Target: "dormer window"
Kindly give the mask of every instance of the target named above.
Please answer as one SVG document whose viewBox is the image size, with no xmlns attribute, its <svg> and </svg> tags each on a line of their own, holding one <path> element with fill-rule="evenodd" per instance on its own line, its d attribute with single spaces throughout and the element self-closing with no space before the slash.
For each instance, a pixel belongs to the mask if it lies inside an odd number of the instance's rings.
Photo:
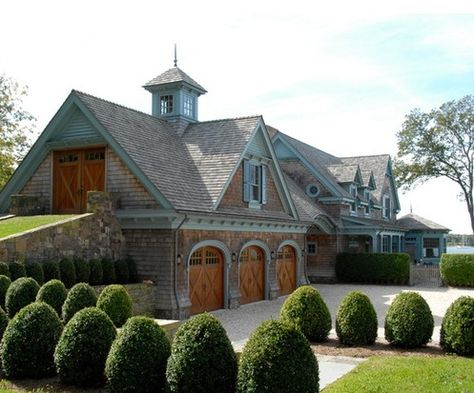
<svg viewBox="0 0 474 393">
<path fill-rule="evenodd" d="M 383 201 L 383 218 L 390 219 L 391 217 L 391 200 L 389 196 L 384 196 Z"/>
<path fill-rule="evenodd" d="M 247 160 L 244 160 L 243 164 L 244 168 L 243 180 L 244 196 L 244 201 L 249 202 L 249 206 L 253 204 L 253 205 L 258 204 L 258 205 L 266 203 L 266 171 L 267 169 L 265 165 L 261 165 Z"/>
<path fill-rule="evenodd" d="M 370 190 L 366 189 L 364 191 L 364 198 L 367 203 L 367 204 L 365 207 L 365 211 L 364 211 L 366 215 L 369 215 L 371 211 L 371 194 Z"/>
<path fill-rule="evenodd" d="M 173 95 L 164 95 L 160 96 L 160 112 L 162 115 L 165 114 L 169 114 L 173 112 Z"/>
<path fill-rule="evenodd" d="M 357 211 L 357 186 L 353 184 L 351 184 L 349 190 L 350 194 L 354 199 L 354 201 L 350 203 L 350 209 L 351 213 L 356 213 Z"/>
<path fill-rule="evenodd" d="M 183 103 L 183 113 L 184 115 L 192 118 L 194 115 L 194 97 L 188 94 L 184 94 Z"/>
</svg>

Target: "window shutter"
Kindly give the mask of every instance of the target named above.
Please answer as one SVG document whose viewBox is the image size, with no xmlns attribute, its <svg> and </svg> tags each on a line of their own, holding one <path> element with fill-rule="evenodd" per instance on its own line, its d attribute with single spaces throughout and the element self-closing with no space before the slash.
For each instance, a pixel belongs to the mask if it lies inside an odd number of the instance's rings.
<svg viewBox="0 0 474 393">
<path fill-rule="evenodd" d="M 249 202 L 250 200 L 250 163 L 246 160 L 244 160 L 243 163 L 243 201 L 245 202 Z"/>
<path fill-rule="evenodd" d="M 266 204 L 267 202 L 267 167 L 264 165 L 263 165 L 259 168 L 261 168 L 261 202 L 262 204 Z"/>
</svg>

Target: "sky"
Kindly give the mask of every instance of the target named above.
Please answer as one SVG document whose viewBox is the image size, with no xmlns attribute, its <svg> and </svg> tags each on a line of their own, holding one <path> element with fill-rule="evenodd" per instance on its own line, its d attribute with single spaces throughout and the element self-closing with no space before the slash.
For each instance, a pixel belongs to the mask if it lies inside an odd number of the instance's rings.
<svg viewBox="0 0 474 393">
<path fill-rule="evenodd" d="M 73 88 L 145 112 L 151 113 L 151 95 L 140 86 L 173 66 L 174 43 L 178 49 L 178 66 L 209 91 L 199 101 L 199 120 L 206 120 L 260 114 L 265 122 L 294 137 L 337 156 L 353 156 L 388 153 L 395 157 L 397 150 L 397 135 L 407 114 L 416 107 L 426 111 L 474 92 L 474 3 L 462 0 L 443 1 L 401 0 L 396 2 L 364 1 L 344 1 L 330 2 L 293 0 L 289 1 L 160 1 L 83 0 L 79 2 L 43 0 L 3 1 L 0 7 L 0 74 L 7 74 L 30 89 L 24 105 L 37 119 L 35 138 L 42 131 Z M 457 199 L 458 186 L 448 180 L 436 179 L 400 196 L 402 207 L 401 216 L 412 211 L 452 229 L 453 233 L 472 233 L 465 205 Z"/>
</svg>

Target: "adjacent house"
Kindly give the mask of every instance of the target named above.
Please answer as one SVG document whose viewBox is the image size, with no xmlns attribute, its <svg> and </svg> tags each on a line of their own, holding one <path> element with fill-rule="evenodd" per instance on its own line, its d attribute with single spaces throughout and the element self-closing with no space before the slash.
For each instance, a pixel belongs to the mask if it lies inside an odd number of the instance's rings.
<svg viewBox="0 0 474 393">
<path fill-rule="evenodd" d="M 120 222 L 127 252 L 136 261 L 140 277 L 155 282 L 158 288 L 156 307 L 162 316 L 177 318 L 196 313 L 274 298 L 289 293 L 309 281 L 335 281 L 335 256 L 340 252 L 402 252 L 410 228 L 395 219 L 400 207 L 390 157 L 386 155 L 351 157 L 336 157 L 304 143 L 266 124 L 261 116 L 255 116 L 200 122 L 198 118 L 199 98 L 207 90 L 176 66 L 145 84 L 144 88 L 151 93 L 152 114 L 147 114 L 77 91 L 73 90 L 43 132 L 0 195 L 0 212 L 8 211 L 13 193 L 35 197 L 34 213 L 80 213 L 85 211 L 87 191 L 105 191 L 113 195 L 115 202 L 114 214 Z"/>
</svg>

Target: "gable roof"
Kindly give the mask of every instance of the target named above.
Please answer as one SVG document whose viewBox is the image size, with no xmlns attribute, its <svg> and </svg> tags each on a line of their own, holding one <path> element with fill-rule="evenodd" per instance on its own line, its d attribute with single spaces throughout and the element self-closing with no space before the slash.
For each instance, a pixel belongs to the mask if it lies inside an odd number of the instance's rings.
<svg viewBox="0 0 474 393">
<path fill-rule="evenodd" d="M 154 86 L 169 84 L 179 82 L 184 82 L 198 90 L 202 93 L 208 92 L 198 83 L 178 67 L 174 67 L 169 69 L 151 80 L 144 85 L 145 88 L 148 89 Z"/>
<path fill-rule="evenodd" d="M 447 232 L 451 230 L 443 226 L 425 218 L 412 213 L 410 213 L 398 219 L 396 223 L 401 226 L 409 230 L 417 230 L 425 231 L 423 230 L 436 231 L 443 231 Z"/>
</svg>

